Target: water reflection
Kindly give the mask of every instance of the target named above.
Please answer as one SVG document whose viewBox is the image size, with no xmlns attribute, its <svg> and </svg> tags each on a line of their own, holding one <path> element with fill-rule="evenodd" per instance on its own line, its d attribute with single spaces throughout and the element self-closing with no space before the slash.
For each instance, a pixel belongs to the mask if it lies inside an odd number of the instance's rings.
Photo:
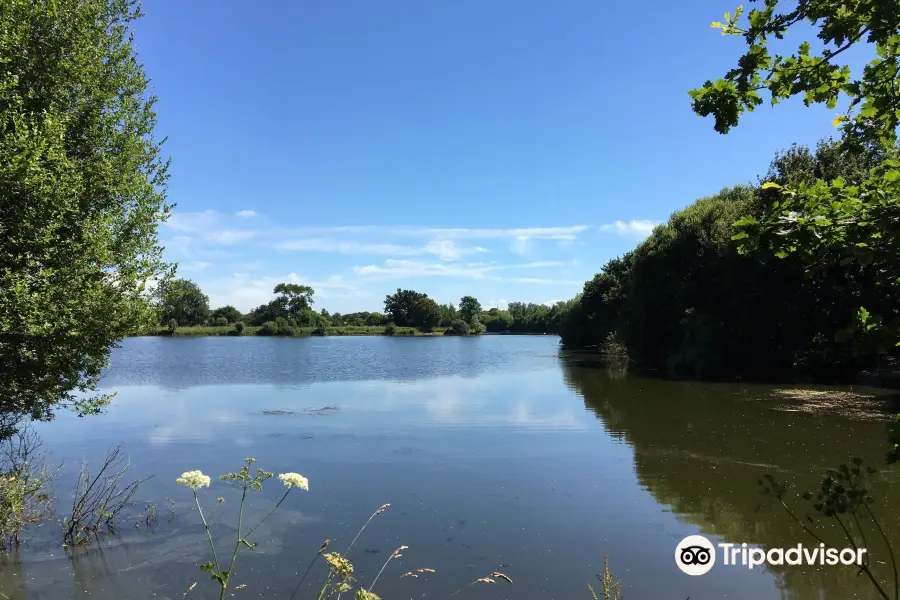
<svg viewBox="0 0 900 600">
<path fill-rule="evenodd" d="M 637 479 L 659 503 L 670 506 L 679 519 L 698 526 L 700 531 L 728 542 L 760 543 L 765 547 L 786 547 L 798 544 L 816 545 L 787 515 L 760 495 L 757 482 L 766 472 L 800 490 L 816 487 L 825 470 L 849 461 L 850 456 L 859 456 L 876 465 L 883 465 L 886 448 L 885 428 L 876 409 L 892 405 L 872 402 L 865 419 L 850 419 L 843 415 L 807 412 L 800 402 L 787 402 L 783 399 L 803 397 L 800 392 L 758 385 L 730 385 L 665 381 L 624 375 L 624 371 L 577 355 L 564 362 L 566 382 L 582 396 L 586 407 L 595 413 L 609 432 L 632 446 Z M 831 567 L 807 568 L 773 567 L 784 597 L 800 599 L 876 597 L 871 584 L 852 569 Z M 874 510 L 890 539 L 900 542 L 900 525 L 893 496 L 900 492 L 899 472 L 889 468 L 873 481 Z M 848 546 L 834 522 L 820 522 L 817 531 L 837 547 Z M 889 560 L 885 548 L 868 523 L 869 549 L 876 559 Z M 893 576 L 886 564 L 874 565 L 883 580 Z M 810 506 L 796 498 L 795 506 Z"/>
<path fill-rule="evenodd" d="M 240 597 L 287 598 L 324 538 L 341 551 L 377 506 L 392 503 L 358 542 L 353 558 L 360 581 L 370 582 L 392 550 L 403 544 L 411 547 L 378 583 L 383 598 L 446 597 L 468 581 L 497 569 L 513 577 L 514 587 L 473 587 L 461 598 L 588 598 L 587 589 L 607 553 L 630 598 L 844 598 L 859 589 L 861 598 L 873 597 L 848 571 L 716 571 L 699 578 L 686 577 L 676 569 L 672 554 L 679 539 L 700 531 L 732 541 L 787 545 L 803 540 L 774 510 L 755 511 L 758 475 L 765 472 L 799 481 L 858 452 L 878 461 L 884 450 L 882 424 L 867 419 L 872 407 L 856 400 L 856 415 L 798 411 L 791 394 L 765 387 L 662 382 L 583 364 L 579 357 L 558 356 L 555 338 L 394 339 L 380 338 L 126 340 L 102 385 L 120 392 L 106 415 L 86 420 L 65 413 L 40 427 L 47 449 L 70 466 L 101 457 L 106 449 L 122 442 L 131 455 L 133 477 L 152 476 L 115 537 L 76 552 L 62 552 L 52 527 L 42 528 L 21 552 L 21 561 L 0 565 L 0 593 L 17 598 L 179 598 L 196 581 L 195 597 L 206 597 L 215 588 L 196 568 L 210 558 L 190 494 L 173 483 L 180 472 L 199 468 L 213 476 L 239 468 L 246 456 L 258 457 L 260 467 L 276 472 L 297 471 L 310 478 L 310 491 L 293 497 L 256 533 L 257 549 L 240 557 Z M 234 539 L 236 500 L 216 482 L 201 497 L 221 548 Z M 277 483 L 250 498 L 249 520 L 262 516 L 280 496 Z M 160 507 L 156 528 L 132 527 L 147 502 Z M 314 597 L 325 567 L 318 564 L 298 597 Z M 436 568 L 427 579 L 400 579 L 400 573 L 419 567 Z M 61 473 L 56 485 L 64 502 L 74 483 L 70 473 Z M 896 532 L 896 514 L 883 502 L 877 508 Z M 892 471 L 879 500 L 896 489 L 897 479 Z M 174 518 L 168 519 L 167 498 L 175 499 Z"/>
</svg>

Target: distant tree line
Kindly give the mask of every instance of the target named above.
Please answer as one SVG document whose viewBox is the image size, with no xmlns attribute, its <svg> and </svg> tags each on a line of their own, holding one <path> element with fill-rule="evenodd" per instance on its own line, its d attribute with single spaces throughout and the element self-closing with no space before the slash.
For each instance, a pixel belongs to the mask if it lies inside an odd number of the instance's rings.
<svg viewBox="0 0 900 600">
<path fill-rule="evenodd" d="M 225 306 L 210 310 L 208 297 L 194 281 L 174 278 L 157 289 L 156 304 L 160 324 L 174 333 L 181 326 L 225 326 L 236 324 L 258 327 L 260 335 L 295 335 L 300 328 L 311 328 L 320 333 L 326 333 L 329 328 L 368 327 L 390 327 L 388 333 L 404 328 L 416 329 L 422 332 L 432 332 L 439 329 L 450 334 L 469 335 L 487 332 L 558 333 L 569 303 L 559 302 L 551 306 L 531 303 L 513 302 L 505 309 L 492 308 L 486 311 L 474 296 L 463 296 L 458 304 L 439 304 L 426 294 L 412 290 L 397 289 L 396 293 L 387 295 L 384 302 L 384 312 L 329 313 L 326 309 L 313 310 L 314 290 L 309 286 L 292 283 L 280 283 L 273 288 L 276 298 L 243 314 L 234 306 Z"/>
</svg>

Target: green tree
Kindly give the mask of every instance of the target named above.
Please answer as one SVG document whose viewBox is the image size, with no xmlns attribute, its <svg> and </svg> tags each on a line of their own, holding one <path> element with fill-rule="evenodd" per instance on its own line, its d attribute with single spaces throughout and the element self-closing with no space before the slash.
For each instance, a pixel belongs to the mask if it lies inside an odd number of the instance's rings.
<svg viewBox="0 0 900 600">
<path fill-rule="evenodd" d="M 885 158 L 856 185 L 839 178 L 829 182 L 822 178 L 784 186 L 770 181 L 765 188 L 779 191 L 779 199 L 758 216 L 746 215 L 735 223 L 744 253 L 763 248 L 782 258 L 795 253 L 812 269 L 829 264 L 848 265 L 855 263 L 880 274 L 876 284 L 883 293 L 896 295 L 900 273 L 900 220 L 897 216 L 900 193 L 900 162 L 897 155 L 897 129 L 900 118 L 900 9 L 895 1 L 863 0 L 849 4 L 840 0 L 804 0 L 781 12 L 777 0 L 767 0 L 763 9 L 753 9 L 743 21 L 740 7 L 733 15 L 726 13 L 724 23 L 712 23 L 726 35 L 742 36 L 748 47 L 736 66 L 722 78 L 690 91 L 694 111 L 702 116 L 713 115 L 717 132 L 726 133 L 737 124 L 744 113 L 763 103 L 761 92 L 768 91 L 773 104 L 800 94 L 806 104 L 823 103 L 833 110 L 843 95 L 850 99 L 846 109 L 833 122 L 842 131 L 844 146 L 858 153 L 874 146 Z M 885 348 L 898 344 L 900 337 L 900 313 L 894 311 L 876 316 L 864 308 L 858 308 L 850 331 L 870 340 L 876 347 Z M 817 29 L 821 52 L 813 52 L 810 42 L 803 41 L 794 54 L 787 56 L 771 53 L 768 42 L 803 28 L 807 22 Z M 838 58 L 851 47 L 863 45 L 874 54 L 861 72 L 855 72 Z"/>
<path fill-rule="evenodd" d="M 457 314 L 457 310 L 455 306 L 449 303 L 440 305 L 441 313 L 441 326 L 450 327 L 453 323 L 458 318 Z"/>
<path fill-rule="evenodd" d="M 489 332 L 506 332 L 513 323 L 513 316 L 507 311 L 496 308 L 493 308 L 481 314 L 481 321 Z"/>
<path fill-rule="evenodd" d="M 228 305 L 216 309 L 212 311 L 211 316 L 212 320 L 217 320 L 221 317 L 225 318 L 226 323 L 234 323 L 240 321 L 242 315 L 239 310 L 232 306 Z"/>
<path fill-rule="evenodd" d="M 375 326 L 382 325 L 386 324 L 387 320 L 384 314 L 377 312 L 373 312 L 368 314 L 366 318 L 366 324 L 370 326 Z"/>
<path fill-rule="evenodd" d="M 287 283 L 281 283 L 276 285 L 273 291 L 275 294 L 279 294 L 287 309 L 292 314 L 297 315 L 310 309 L 313 302 L 314 289 L 309 286 L 299 284 Z"/>
<path fill-rule="evenodd" d="M 392 322 L 401 327 L 414 325 L 413 313 L 418 302 L 423 298 L 427 298 L 427 294 L 420 293 L 412 290 L 402 290 L 398 288 L 395 294 L 387 295 L 384 304 L 385 312 L 390 318 Z"/>
<path fill-rule="evenodd" d="M 460 301 L 459 306 L 459 316 L 470 325 L 475 325 L 479 323 L 479 319 L 482 309 L 478 300 L 472 296 L 463 296 Z"/>
<path fill-rule="evenodd" d="M 123 0 L 59 0 L 55 2 L 4 0 L 0 14 L 0 243 L 0 410 L 49 419 L 55 406 L 72 407 L 82 412 L 95 412 L 109 399 L 81 393 L 94 389 L 112 346 L 122 337 L 154 324 L 146 282 L 166 279 L 172 270 L 162 261 L 156 226 L 170 214 L 166 199 L 167 163 L 153 134 L 155 126 L 154 97 L 148 93 L 148 79 L 131 43 L 131 23 L 140 16 L 136 3 Z"/>
<path fill-rule="evenodd" d="M 422 331 L 430 331 L 439 326 L 441 322 L 441 312 L 440 307 L 433 299 L 423 296 L 418 300 L 413 308 L 411 318 L 412 323 Z"/>
<path fill-rule="evenodd" d="M 173 319 L 181 326 L 189 326 L 205 324 L 209 317 L 209 303 L 208 298 L 202 291 L 197 284 L 192 281 L 183 279 L 173 279 L 158 288 L 160 322 L 165 323 Z"/>
</svg>

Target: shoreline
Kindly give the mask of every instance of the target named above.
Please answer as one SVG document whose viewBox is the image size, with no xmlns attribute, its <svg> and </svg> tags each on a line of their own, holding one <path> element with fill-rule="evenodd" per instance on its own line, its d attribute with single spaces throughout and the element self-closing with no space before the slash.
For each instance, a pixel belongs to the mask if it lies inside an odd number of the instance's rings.
<svg viewBox="0 0 900 600">
<path fill-rule="evenodd" d="M 464 336 L 448 332 L 447 328 L 438 328 L 429 332 L 423 332 L 411 327 L 396 327 L 393 334 L 385 333 L 385 326 L 343 326 L 327 328 L 325 334 L 317 333 L 314 327 L 297 327 L 295 335 L 264 336 L 268 337 L 357 336 L 412 337 L 435 337 L 444 336 L 453 337 L 496 336 L 559 336 L 554 333 L 508 332 L 485 332 L 478 334 L 471 334 Z M 127 337 L 257 337 L 261 326 L 245 326 L 240 335 L 235 332 L 234 324 L 224 326 L 199 326 L 181 327 L 171 334 L 166 327 L 152 331 L 132 334 Z"/>
</svg>

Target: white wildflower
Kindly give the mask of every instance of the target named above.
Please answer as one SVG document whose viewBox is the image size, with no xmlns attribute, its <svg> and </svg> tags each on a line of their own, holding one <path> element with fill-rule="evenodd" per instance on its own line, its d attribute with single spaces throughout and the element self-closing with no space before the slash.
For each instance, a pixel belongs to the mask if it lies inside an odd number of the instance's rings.
<svg viewBox="0 0 900 600">
<path fill-rule="evenodd" d="M 288 488 L 298 487 L 305 491 L 308 491 L 309 487 L 307 478 L 297 473 L 283 473 L 278 476 L 279 480 Z"/>
<path fill-rule="evenodd" d="M 205 486 L 205 487 L 209 487 L 211 481 L 209 476 L 204 475 L 201 471 L 197 470 L 193 471 L 185 472 L 180 477 L 176 479 L 176 484 L 185 486 L 195 490 Z"/>
</svg>

